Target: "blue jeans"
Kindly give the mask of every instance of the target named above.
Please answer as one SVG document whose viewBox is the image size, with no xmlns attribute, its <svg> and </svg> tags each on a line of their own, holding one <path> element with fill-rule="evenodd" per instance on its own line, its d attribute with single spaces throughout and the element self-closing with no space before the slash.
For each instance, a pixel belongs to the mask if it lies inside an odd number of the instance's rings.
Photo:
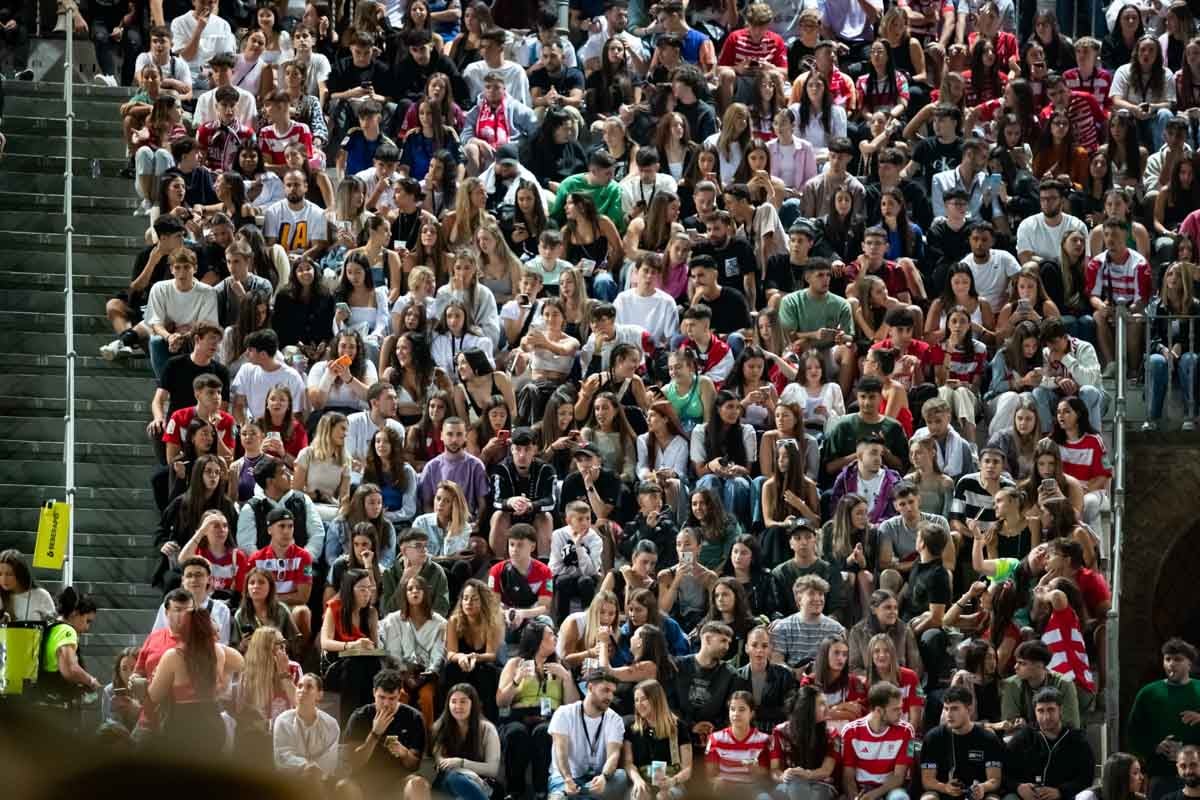
<svg viewBox="0 0 1200 800">
<path fill-rule="evenodd" d="M 1072 337 L 1086 341 L 1094 346 L 1097 344 L 1096 325 L 1094 318 L 1090 315 L 1079 316 L 1063 315 L 1062 320 L 1068 332 Z"/>
<path fill-rule="evenodd" d="M 696 489 L 711 489 L 719 496 L 726 511 L 734 515 L 740 520 L 753 519 L 749 515 L 752 509 L 752 498 L 753 494 L 751 479 L 746 477 L 725 478 L 709 474 L 700 478 L 696 485 Z"/>
<path fill-rule="evenodd" d="M 624 770 L 619 768 L 611 778 L 607 780 L 604 792 L 598 796 L 588 792 L 587 785 L 597 774 L 589 772 L 579 776 L 574 776 L 574 781 L 581 791 L 572 797 L 581 800 L 588 798 L 618 798 L 627 796 L 630 788 L 630 782 Z M 549 782 L 549 795 L 552 800 L 565 797 L 565 781 L 561 776 L 552 775 Z"/>
<path fill-rule="evenodd" d="M 1043 434 L 1048 434 L 1051 430 L 1055 414 L 1055 407 L 1062 396 L 1056 389 L 1039 386 L 1033 389 L 1032 393 L 1036 401 Z M 1089 420 L 1093 428 L 1098 431 L 1102 430 L 1102 417 L 1106 401 L 1103 391 L 1092 386 L 1081 386 L 1078 395 L 1085 405 L 1088 411 Z"/>
<path fill-rule="evenodd" d="M 1157 152 L 1164 145 L 1166 124 L 1175 115 L 1170 109 L 1159 109 L 1147 119 L 1138 121 L 1139 133 L 1143 142 L 1153 142 L 1149 146 L 1151 152 Z"/>
<path fill-rule="evenodd" d="M 151 335 L 149 342 L 149 355 L 152 369 L 156 378 L 160 378 L 169 360 L 173 355 L 170 351 L 167 340 L 161 336 Z"/>
<path fill-rule="evenodd" d="M 611 272 L 606 270 L 595 272 L 592 279 L 592 298 L 603 302 L 610 303 L 614 300 L 619 292 L 619 287 L 615 278 Z"/>
<path fill-rule="evenodd" d="M 461 800 L 489 800 L 489 794 L 485 792 L 481 785 L 461 770 L 452 770 L 445 772 L 439 772 L 435 778 L 432 788 L 437 791 Z"/>
<path fill-rule="evenodd" d="M 837 793 L 836 789 L 830 784 L 822 782 L 809 780 L 792 780 L 778 784 L 775 788 L 775 796 L 789 800 L 833 800 Z"/>
<path fill-rule="evenodd" d="M 1148 359 L 1146 381 L 1150 419 L 1157 420 L 1162 418 L 1165 400 L 1171 377 L 1168 360 L 1162 354 L 1154 353 Z M 1197 353 L 1183 353 L 1178 360 L 1177 377 L 1183 398 L 1185 416 L 1191 417 L 1196 413 L 1195 397 Z"/>
</svg>

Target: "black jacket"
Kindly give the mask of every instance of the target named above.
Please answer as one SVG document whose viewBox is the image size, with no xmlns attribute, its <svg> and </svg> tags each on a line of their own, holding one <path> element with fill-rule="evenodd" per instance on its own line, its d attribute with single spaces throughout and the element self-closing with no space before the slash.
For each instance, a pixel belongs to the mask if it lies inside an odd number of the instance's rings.
<svg viewBox="0 0 1200 800">
<path fill-rule="evenodd" d="M 757 729 L 766 733 L 771 733 L 775 726 L 787 720 L 794 693 L 798 687 L 793 671 L 782 664 L 769 663 L 767 668 L 766 683 L 755 717 L 754 724 Z M 750 665 L 746 664 L 735 672 L 733 691 L 743 690 L 753 693 L 753 687 L 750 674 Z"/>
<path fill-rule="evenodd" d="M 632 560 L 634 549 L 637 543 L 643 539 L 654 543 L 658 551 L 657 568 L 662 569 L 669 569 L 678 563 L 675 541 L 678 529 L 673 516 L 669 509 L 665 509 L 659 514 L 653 529 L 648 525 L 644 515 L 639 513 L 627 528 L 627 534 L 622 540 L 619 546 L 620 553 L 628 560 Z"/>
<path fill-rule="evenodd" d="M 519 495 L 525 495 L 534 506 L 536 512 L 553 512 L 555 505 L 553 495 L 556 474 L 552 466 L 536 458 L 531 463 L 528 477 L 523 479 L 519 475 L 510 455 L 501 462 L 488 468 L 488 475 L 494 507 L 498 511 L 503 510 L 505 501 Z"/>
<path fill-rule="evenodd" d="M 1164 346 L 1180 344 L 1184 353 L 1200 353 L 1200 327 L 1195 320 L 1179 320 L 1180 330 L 1178 334 L 1168 336 L 1172 320 L 1163 317 L 1172 315 L 1170 311 L 1164 307 L 1161 296 L 1156 296 L 1150 303 L 1145 314 L 1150 319 L 1151 333 L 1151 352 L 1156 353 Z M 1188 314 L 1194 317 L 1200 317 L 1200 300 L 1192 299 Z"/>
<path fill-rule="evenodd" d="M 1034 726 L 1028 725 L 1016 733 L 1007 743 L 1004 773 L 1004 787 L 1014 794 L 1021 783 L 1034 783 L 1058 789 L 1064 798 L 1071 798 L 1093 784 L 1095 771 L 1095 757 L 1084 732 L 1078 728 L 1064 727 L 1059 739 L 1052 743 Z"/>
<path fill-rule="evenodd" d="M 451 60 L 442 53 L 434 52 L 426 65 L 419 64 L 406 55 L 393 65 L 397 97 L 414 101 L 424 94 L 428 78 L 435 73 L 442 73 L 448 77 L 453 100 L 461 107 L 465 109 L 474 104 L 475 98 L 470 96 L 470 91 L 459 70 Z"/>
</svg>

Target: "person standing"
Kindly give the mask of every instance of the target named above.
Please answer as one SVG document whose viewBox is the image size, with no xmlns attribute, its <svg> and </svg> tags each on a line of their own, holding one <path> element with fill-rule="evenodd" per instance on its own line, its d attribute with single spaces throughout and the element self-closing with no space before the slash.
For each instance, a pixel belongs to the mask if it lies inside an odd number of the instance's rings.
<svg viewBox="0 0 1200 800">
<path fill-rule="evenodd" d="M 1200 746 L 1200 684 L 1191 678 L 1191 670 L 1197 659 L 1197 651 L 1191 644 L 1178 638 L 1171 638 L 1161 648 L 1164 678 L 1145 685 L 1138 691 L 1129 715 L 1127 728 L 1131 751 L 1142 758 L 1150 782 L 1148 795 L 1156 800 L 1173 791 L 1187 788 L 1183 767 L 1182 748 Z"/>
</svg>

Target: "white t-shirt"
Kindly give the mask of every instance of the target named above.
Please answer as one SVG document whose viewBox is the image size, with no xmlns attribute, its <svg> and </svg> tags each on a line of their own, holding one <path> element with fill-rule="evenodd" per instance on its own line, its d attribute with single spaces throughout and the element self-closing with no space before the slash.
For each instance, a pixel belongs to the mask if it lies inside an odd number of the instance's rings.
<svg viewBox="0 0 1200 800">
<path fill-rule="evenodd" d="M 787 252 L 788 237 L 776 209 L 769 203 L 764 203 L 755 209 L 752 221 L 753 245 L 756 253 L 760 254 L 764 261 L 773 255 Z M 766 244 L 765 236 L 772 233 L 772 238 L 770 244 Z"/>
<path fill-rule="evenodd" d="M 355 178 L 361 179 L 365 183 L 364 199 L 369 198 L 374 191 L 379 180 L 378 173 L 375 167 L 371 166 L 355 174 Z M 391 209 L 395 207 L 395 193 L 391 189 L 385 188 L 379 195 L 376 202 L 377 209 Z M 401 180 L 403 176 L 398 173 L 392 173 L 393 185 Z"/>
<path fill-rule="evenodd" d="M 973 254 L 966 256 L 960 263 L 967 265 L 973 273 L 978 295 L 989 303 L 993 309 L 1000 309 L 1006 301 L 1008 284 L 1009 279 L 1020 271 L 1020 266 L 1015 257 L 1008 252 L 993 248 L 990 252 L 989 260 L 983 264 L 977 263 Z"/>
<path fill-rule="evenodd" d="M 320 83 L 326 82 L 331 74 L 332 69 L 329 60 L 325 55 L 313 52 L 309 57 L 306 79 L 305 93 L 319 98 Z M 299 53 L 292 53 L 294 59 L 300 60 Z M 287 85 L 280 80 L 280 85 Z"/>
<path fill-rule="evenodd" d="M 171 53 L 166 64 L 160 64 L 155 61 L 152 53 L 147 51 L 139 54 L 136 60 L 134 74 L 140 76 L 142 69 L 148 65 L 153 64 L 158 67 L 161 75 L 164 79 L 177 80 L 191 87 L 192 83 L 191 71 L 186 61 Z"/>
<path fill-rule="evenodd" d="M 147 325 L 171 323 L 178 325 L 192 325 L 204 321 L 216 323 L 219 318 L 218 314 L 216 289 L 196 280 L 191 290 L 184 292 L 176 289 L 173 278 L 155 283 L 150 291 L 145 321 Z"/>
<path fill-rule="evenodd" d="M 309 249 L 314 241 L 327 241 L 327 231 L 328 225 L 323 211 L 320 207 L 308 200 L 304 200 L 300 210 L 293 209 L 286 198 L 269 206 L 265 211 L 264 236 L 268 239 L 274 239 L 289 252 L 297 252 Z"/>
<path fill-rule="evenodd" d="M 258 111 L 255 95 L 246 90 L 235 86 L 239 94 L 239 99 L 235 109 L 235 117 L 240 124 L 251 127 L 256 127 Z M 201 94 L 197 99 L 197 103 L 193 118 L 194 123 L 198 126 L 208 122 L 216 122 L 218 118 L 216 99 L 216 88 Z"/>
<path fill-rule="evenodd" d="M 1176 84 L 1171 72 L 1163 67 L 1163 90 L 1161 94 L 1156 96 L 1151 90 L 1141 91 L 1136 82 L 1131 79 L 1132 68 L 1128 63 L 1119 67 L 1114 74 L 1110 89 L 1109 96 L 1113 98 L 1119 97 L 1129 102 L 1139 104 L 1149 102 L 1169 102 L 1173 104 L 1176 99 Z"/>
<path fill-rule="evenodd" d="M 517 63 L 505 60 L 499 68 L 492 69 L 482 60 L 468 65 L 463 71 L 462 76 L 468 87 L 471 101 L 475 100 L 484 90 L 484 77 L 491 72 L 497 72 L 504 78 L 507 95 L 530 107 L 532 102 L 528 78 L 524 69 Z"/>
<path fill-rule="evenodd" d="M 238 49 L 236 40 L 228 23 L 215 13 L 210 16 L 203 32 L 194 58 L 187 62 L 194 78 L 199 77 L 201 70 L 207 66 L 212 57 L 220 53 L 237 53 Z M 198 26 L 194 10 L 173 19 L 171 26 L 173 47 L 181 51 L 189 44 Z"/>
<path fill-rule="evenodd" d="M 361 411 L 348 416 L 348 431 L 346 441 L 346 446 L 352 459 L 360 459 L 365 460 L 371 451 L 374 437 L 379 429 L 371 418 L 369 411 Z M 387 427 L 397 432 L 403 441 L 405 434 L 404 426 L 397 420 L 389 418 L 385 420 Z"/>
<path fill-rule="evenodd" d="M 302 411 L 306 395 L 304 378 L 293 368 L 284 364 L 269 373 L 256 364 L 244 364 L 238 371 L 236 376 L 233 380 L 231 392 L 233 396 L 245 396 L 248 413 L 255 418 L 263 416 L 268 393 L 278 384 L 283 384 L 290 390 L 292 397 L 292 409 L 295 414 Z"/>
<path fill-rule="evenodd" d="M 569 743 L 568 765 L 573 777 L 600 774 L 607 756 L 607 744 L 623 744 L 625 727 L 621 717 L 609 707 L 600 718 L 587 717 L 583 710 L 584 701 L 560 706 L 553 714 L 548 729 L 552 737 L 557 734 L 566 736 Z M 558 768 L 557 757 L 551 760 L 551 780 L 563 778 Z"/>
<path fill-rule="evenodd" d="M 669 343 L 671 337 L 678 332 L 679 324 L 678 307 L 672 297 L 661 289 L 656 289 L 654 293 L 648 297 L 640 296 L 636 290 L 631 289 L 622 292 L 614 299 L 617 323 L 636 324 L 642 326 L 652 335 L 659 344 Z"/>
<path fill-rule="evenodd" d="M 1077 230 L 1084 236 L 1085 246 L 1088 241 L 1088 231 L 1085 224 L 1076 217 L 1063 212 L 1059 225 L 1052 227 L 1046 224 L 1044 213 L 1039 213 L 1023 220 L 1018 227 L 1017 238 L 1017 252 L 1030 251 L 1041 258 L 1058 261 L 1061 256 L 1061 243 L 1069 232 Z"/>
</svg>

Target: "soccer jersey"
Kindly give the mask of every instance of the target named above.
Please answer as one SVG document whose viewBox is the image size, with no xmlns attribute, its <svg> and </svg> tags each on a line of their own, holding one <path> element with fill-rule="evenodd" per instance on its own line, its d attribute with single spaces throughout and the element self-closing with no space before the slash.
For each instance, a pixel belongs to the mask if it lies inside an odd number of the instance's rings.
<svg viewBox="0 0 1200 800">
<path fill-rule="evenodd" d="M 1071 607 L 1067 607 L 1053 611 L 1042 635 L 1042 641 L 1050 650 L 1052 657 L 1047 667 L 1051 670 L 1075 682 L 1077 687 L 1091 693 L 1095 692 L 1096 686 L 1078 616 Z"/>
<path fill-rule="evenodd" d="M 527 574 L 523 576 L 532 591 L 539 598 L 550 598 L 553 593 L 553 575 L 547 565 L 540 561 L 533 559 Z M 510 567 L 513 572 L 517 571 L 515 565 L 506 560 L 491 567 L 488 582 L 489 588 L 500 597 L 503 604 L 509 607 L 521 607 L 515 601 L 515 596 L 505 588 L 504 571 Z"/>
<path fill-rule="evenodd" d="M 888 726 L 882 733 L 875 733 L 869 726 L 869 717 L 864 717 L 850 724 L 842 733 L 842 757 L 844 766 L 854 770 L 859 791 L 870 791 L 884 784 L 898 764 L 907 767 L 913 764 L 914 730 L 908 723 L 904 722 Z"/>
<path fill-rule="evenodd" d="M 240 593 L 243 588 L 245 574 L 248 570 L 248 557 L 243 551 L 233 546 L 227 547 L 225 554 L 222 558 L 217 558 L 208 547 L 202 546 L 197 549 L 197 554 L 209 561 L 212 575 L 212 591 L 235 591 Z"/>
<path fill-rule="evenodd" d="M 162 438 L 163 444 L 173 444 L 182 448 L 188 426 L 197 413 L 194 405 L 176 411 L 170 416 L 163 432 Z M 232 451 L 236 446 L 234 430 L 235 422 L 231 415 L 223 411 L 218 411 L 219 421 L 216 428 L 223 444 Z"/>
<path fill-rule="evenodd" d="M 277 556 L 272 546 L 268 545 L 250 556 L 247 569 L 257 568 L 272 573 L 275 578 L 278 595 L 285 595 L 295 591 L 299 586 L 310 585 L 313 579 L 312 556 L 304 549 L 292 542 L 281 557 Z"/>
<path fill-rule="evenodd" d="M 1150 268 L 1145 258 L 1131 248 L 1127 248 L 1124 262 L 1116 262 L 1108 249 L 1091 260 L 1086 269 L 1085 281 L 1088 294 L 1093 297 L 1100 297 L 1110 304 L 1129 305 L 1148 302 L 1152 294 Z"/>
<path fill-rule="evenodd" d="M 1107 463 L 1107 452 L 1102 438 L 1095 434 L 1086 434 L 1078 440 L 1066 442 L 1060 445 L 1060 452 L 1064 473 L 1086 484 L 1091 478 L 1111 476 L 1112 472 Z"/>
<path fill-rule="evenodd" d="M 743 739 L 736 738 L 731 727 L 714 732 L 707 740 L 706 761 L 718 766 L 718 779 L 734 783 L 749 783 L 755 780 L 756 776 L 753 768 L 756 763 L 764 767 L 769 767 L 768 757 L 770 738 L 767 734 L 752 727 Z"/>
<path fill-rule="evenodd" d="M 268 207 L 265 213 L 264 236 L 269 239 L 274 239 L 290 253 L 309 249 L 314 242 L 327 240 L 327 223 L 323 212 L 320 207 L 308 200 L 304 200 L 300 209 L 293 209 L 285 198 Z"/>
<path fill-rule="evenodd" d="M 1063 74 L 1064 80 L 1069 88 L 1073 91 L 1081 91 L 1089 94 L 1097 100 L 1103 107 L 1110 105 L 1108 98 L 1112 80 L 1112 72 L 1097 65 L 1089 77 L 1084 78 L 1077 67 L 1066 70 Z"/>
<path fill-rule="evenodd" d="M 288 146 L 298 143 L 304 146 L 307 159 L 311 158 L 313 151 L 313 139 L 311 131 L 307 125 L 301 122 L 293 121 L 288 129 L 281 134 L 274 125 L 267 125 L 261 128 L 259 135 L 260 148 L 265 161 L 274 165 L 286 165 L 285 151 Z"/>
</svg>

